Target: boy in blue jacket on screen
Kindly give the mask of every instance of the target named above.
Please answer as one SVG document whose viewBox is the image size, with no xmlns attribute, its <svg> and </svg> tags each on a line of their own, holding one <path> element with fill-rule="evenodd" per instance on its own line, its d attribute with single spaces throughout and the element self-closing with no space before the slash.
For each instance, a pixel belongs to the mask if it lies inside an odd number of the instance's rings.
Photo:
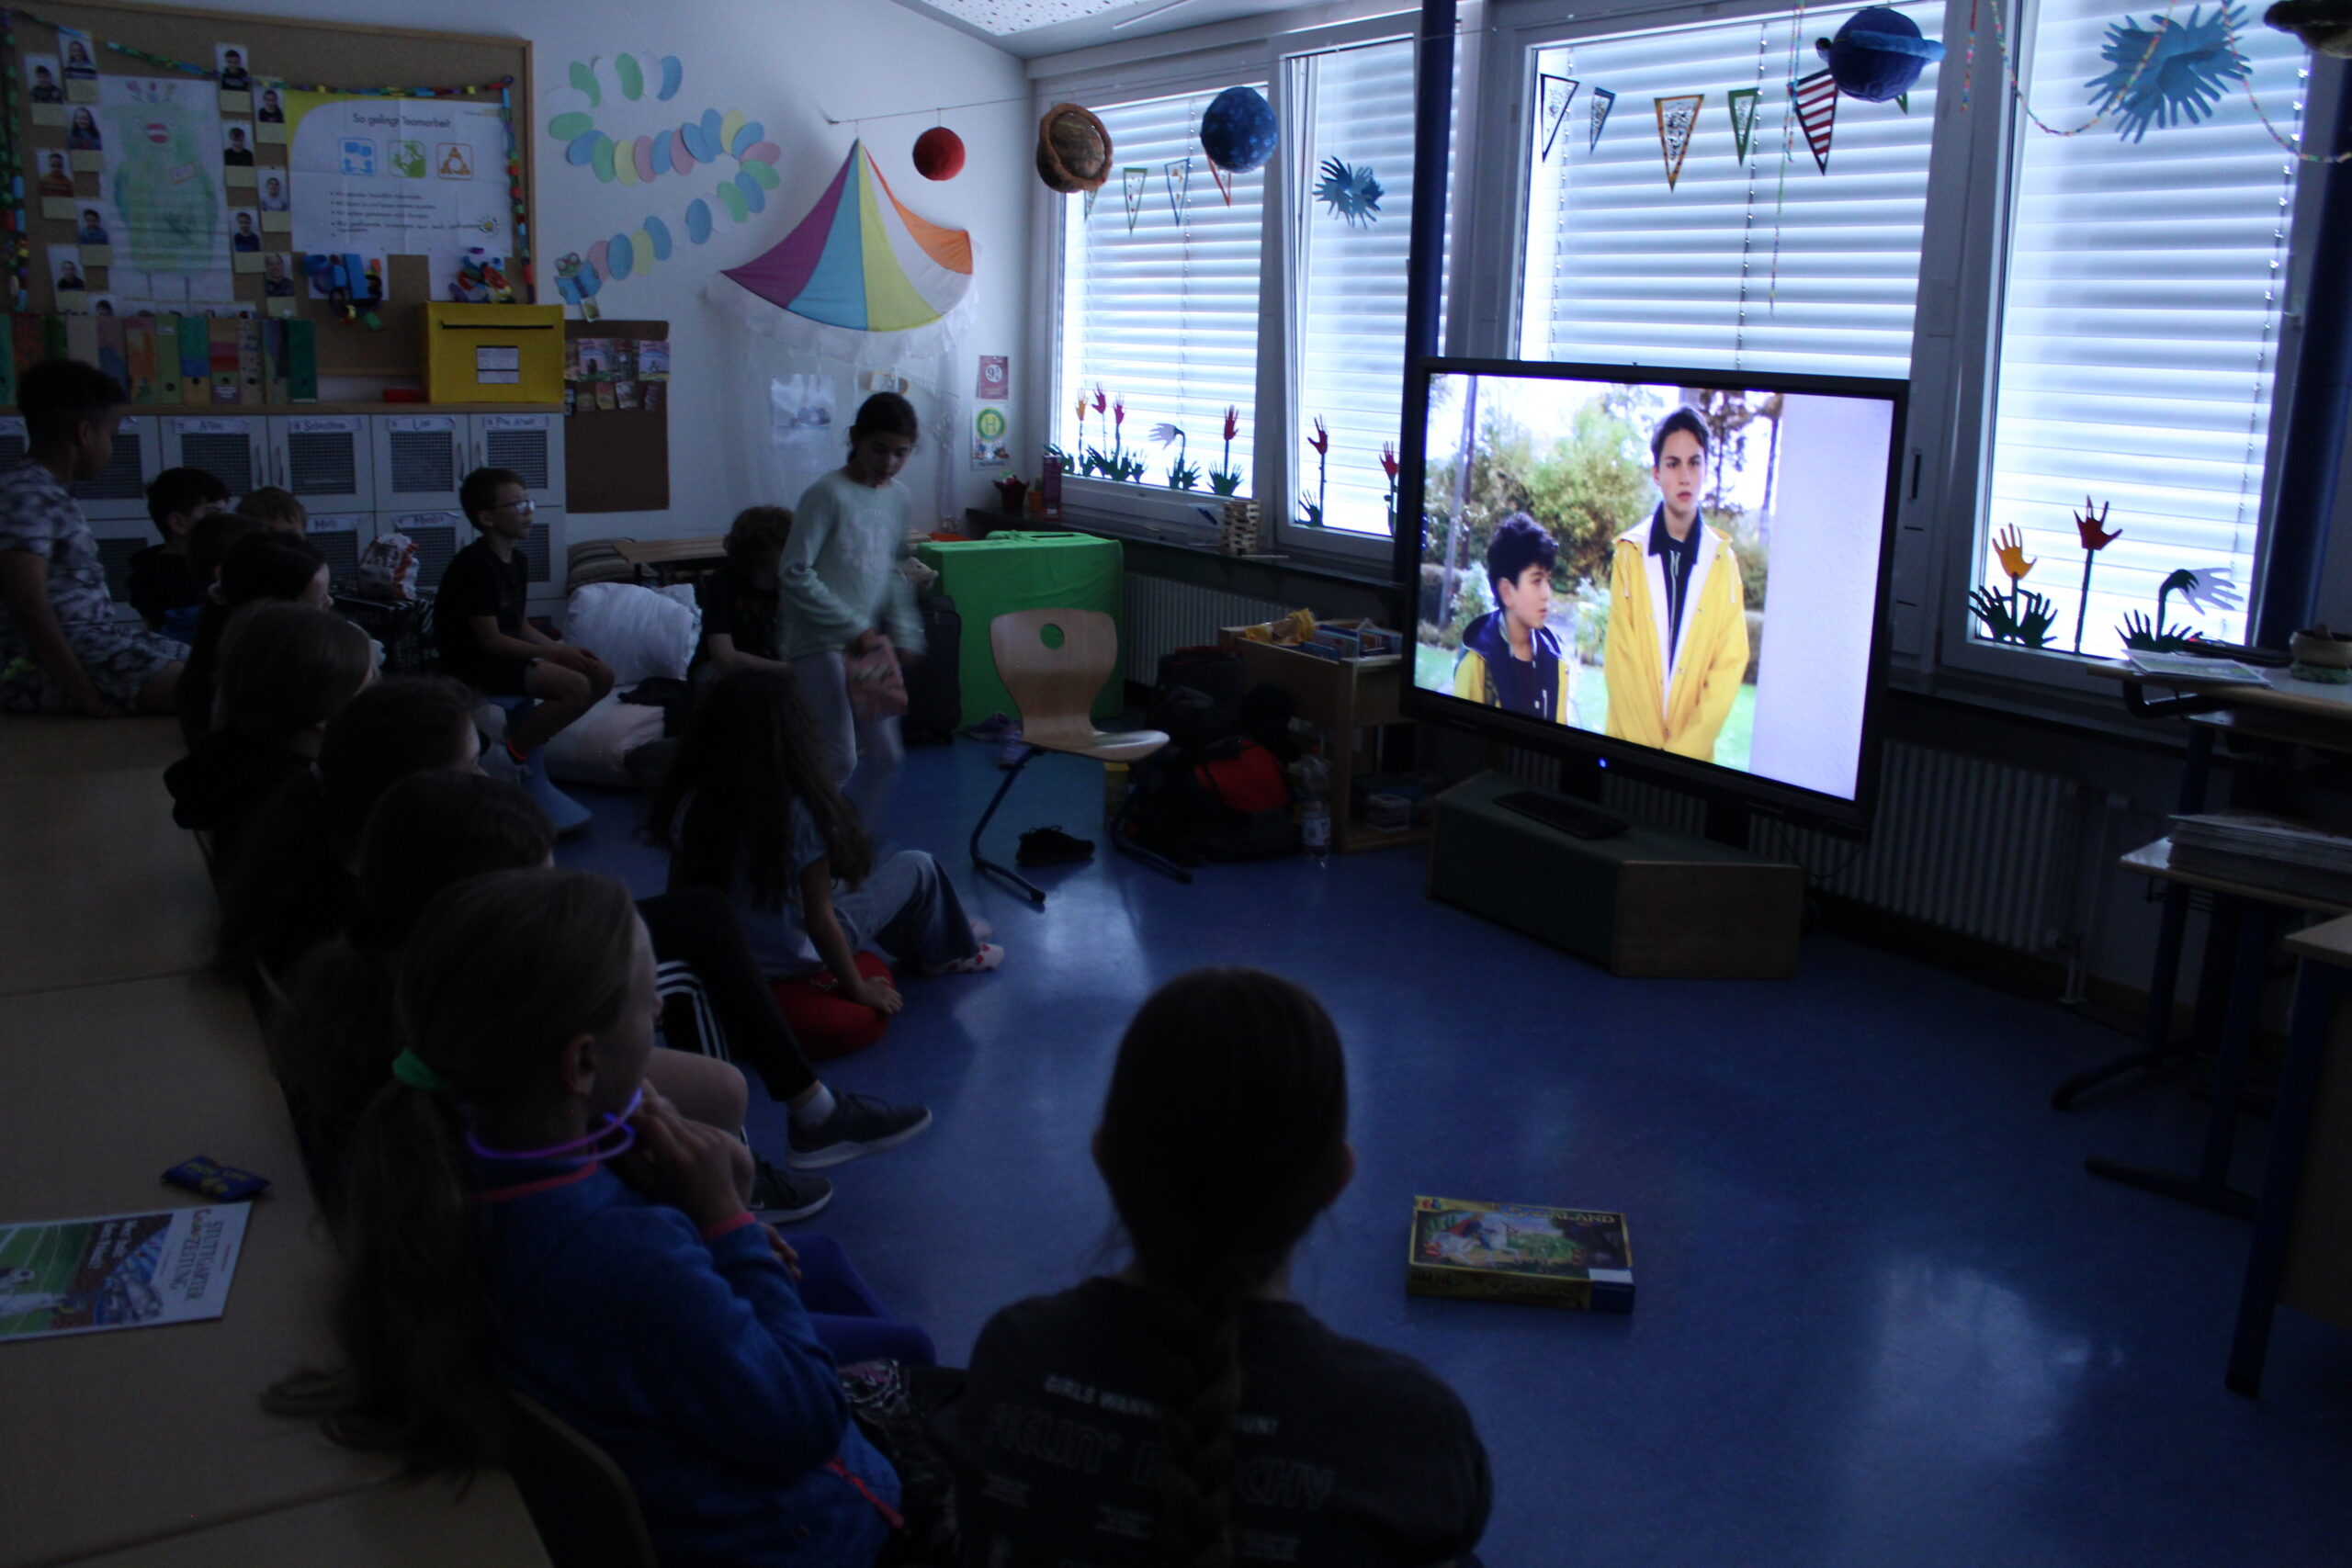
<svg viewBox="0 0 2352 1568">
<path fill-rule="evenodd" d="M 1454 673 L 1453 694 L 1466 700 L 1551 722 L 1565 722 L 1573 710 L 1569 697 L 1569 665 L 1558 637 L 1546 625 L 1551 604 L 1552 574 L 1557 559 L 1557 546 L 1549 534 L 1524 513 L 1515 513 L 1499 524 L 1486 553 L 1486 568 L 1498 609 L 1477 618 L 1465 630 Z"/>
</svg>

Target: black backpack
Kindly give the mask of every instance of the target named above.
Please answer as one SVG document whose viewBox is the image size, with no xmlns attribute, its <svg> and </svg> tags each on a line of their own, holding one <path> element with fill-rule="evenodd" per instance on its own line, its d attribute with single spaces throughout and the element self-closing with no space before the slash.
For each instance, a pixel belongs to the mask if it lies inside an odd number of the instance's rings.
<svg viewBox="0 0 2352 1568">
<path fill-rule="evenodd" d="M 960 648 L 963 622 L 953 598 L 933 593 L 922 598 L 918 605 L 928 651 L 904 673 L 908 707 L 901 723 L 901 738 L 906 744 L 944 744 L 954 739 L 961 723 Z"/>
</svg>

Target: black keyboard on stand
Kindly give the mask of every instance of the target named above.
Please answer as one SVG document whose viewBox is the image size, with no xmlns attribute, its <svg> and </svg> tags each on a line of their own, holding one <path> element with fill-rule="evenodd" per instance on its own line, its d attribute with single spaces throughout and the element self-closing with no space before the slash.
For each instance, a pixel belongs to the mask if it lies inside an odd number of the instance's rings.
<svg viewBox="0 0 2352 1568">
<path fill-rule="evenodd" d="M 1494 804 L 1515 812 L 1578 839 L 1598 840 L 1626 832 L 1628 822 L 1568 796 L 1530 788 L 1495 797 Z"/>
</svg>

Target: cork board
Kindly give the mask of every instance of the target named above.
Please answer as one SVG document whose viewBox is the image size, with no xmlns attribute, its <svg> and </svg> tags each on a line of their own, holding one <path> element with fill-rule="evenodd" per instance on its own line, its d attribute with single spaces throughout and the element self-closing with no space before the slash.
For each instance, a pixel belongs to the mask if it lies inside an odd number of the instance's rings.
<svg viewBox="0 0 2352 1568">
<path fill-rule="evenodd" d="M 250 51 L 254 76 L 347 87 L 482 85 L 511 75 L 515 148 L 521 158 L 525 212 L 514 220 L 536 237 L 531 49 L 528 39 L 321 22 L 99 0 L 56 0 L 39 8 L 44 21 L 84 29 L 96 40 L 95 62 L 101 75 L 170 76 L 180 74 L 103 47 L 109 39 L 173 60 L 209 65 L 217 43 L 239 43 Z M 295 308 L 300 317 L 317 321 L 320 374 L 421 378 L 429 267 L 424 255 L 390 255 L 387 304 L 378 310 L 381 332 L 343 321 L 297 281 Z M 39 184 L 51 152 L 70 152 L 65 127 L 34 123 L 28 84 L 19 81 L 13 132 L 24 155 L 28 228 L 31 248 L 28 303 L 36 312 L 55 309 L 48 247 L 75 243 L 79 221 L 44 217 Z M 19 11 L 12 18 L 18 61 L 60 52 L 55 33 Z M 288 146 L 256 141 L 253 150 L 257 178 L 285 168 Z M 257 273 L 238 273 L 233 278 L 237 299 L 261 304 L 264 276 Z M 77 198 L 100 195 L 99 176 L 94 170 L 70 170 Z M 96 267 L 85 280 L 95 292 L 106 292 L 107 268 Z M 537 299 L 524 277 L 512 276 L 518 301 Z"/>
<path fill-rule="evenodd" d="M 655 407 L 602 409 L 592 399 L 571 414 L 565 446 L 567 512 L 571 513 L 663 511 L 670 505 L 667 384 Z M 567 321 L 568 365 L 578 356 L 578 344 L 600 340 L 667 343 L 670 324 L 662 321 L 602 319 L 593 321 Z M 582 388 L 576 380 L 570 385 L 575 395 Z"/>
</svg>

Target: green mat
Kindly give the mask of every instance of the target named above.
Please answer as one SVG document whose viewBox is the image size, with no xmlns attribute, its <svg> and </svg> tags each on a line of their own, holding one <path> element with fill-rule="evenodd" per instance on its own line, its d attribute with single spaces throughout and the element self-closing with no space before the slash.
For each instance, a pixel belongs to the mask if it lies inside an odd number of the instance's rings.
<svg viewBox="0 0 2352 1568">
<path fill-rule="evenodd" d="M 917 557 L 942 575 L 937 591 L 954 598 L 962 621 L 960 681 L 963 721 L 972 723 L 996 711 L 1015 712 L 1012 698 L 996 673 L 989 630 L 994 617 L 1015 611 L 1042 608 L 1077 608 L 1101 611 L 1123 622 L 1123 550 L 1119 542 L 1080 534 L 1007 531 L 970 542 L 925 542 L 918 547 Z M 1115 667 L 1091 706 L 1096 718 L 1114 716 L 1125 708 L 1124 673 Z"/>
</svg>

